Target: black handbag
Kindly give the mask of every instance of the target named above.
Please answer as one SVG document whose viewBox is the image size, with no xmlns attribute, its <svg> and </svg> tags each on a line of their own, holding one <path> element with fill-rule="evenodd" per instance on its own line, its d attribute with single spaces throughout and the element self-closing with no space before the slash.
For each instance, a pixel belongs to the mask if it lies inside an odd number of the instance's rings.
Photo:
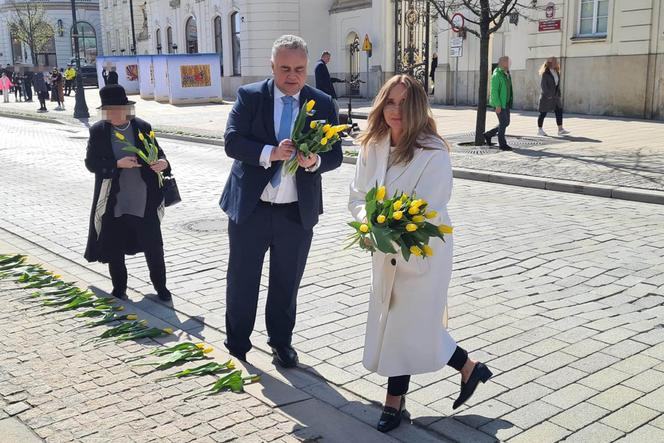
<svg viewBox="0 0 664 443">
<path fill-rule="evenodd" d="M 177 183 L 174 176 L 170 175 L 171 176 L 164 176 L 163 186 L 164 204 L 167 207 L 174 205 L 181 202 L 181 198 L 178 187 Z"/>
</svg>

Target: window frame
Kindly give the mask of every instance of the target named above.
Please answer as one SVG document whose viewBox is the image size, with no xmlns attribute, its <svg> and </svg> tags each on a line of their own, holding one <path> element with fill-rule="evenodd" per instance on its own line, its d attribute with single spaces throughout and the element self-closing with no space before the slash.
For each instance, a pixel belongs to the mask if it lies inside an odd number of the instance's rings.
<svg viewBox="0 0 664 443">
<path fill-rule="evenodd" d="M 578 10 L 577 31 L 576 36 L 582 38 L 603 38 L 608 37 L 610 9 L 610 0 L 591 0 L 593 5 L 592 24 L 592 29 L 591 33 L 582 33 L 581 29 L 582 21 L 582 12 L 584 0 L 579 0 L 578 6 Z M 600 1 L 607 1 L 607 14 L 605 17 L 607 20 L 607 29 L 603 32 L 598 32 L 597 27 L 599 19 L 599 7 Z"/>
</svg>

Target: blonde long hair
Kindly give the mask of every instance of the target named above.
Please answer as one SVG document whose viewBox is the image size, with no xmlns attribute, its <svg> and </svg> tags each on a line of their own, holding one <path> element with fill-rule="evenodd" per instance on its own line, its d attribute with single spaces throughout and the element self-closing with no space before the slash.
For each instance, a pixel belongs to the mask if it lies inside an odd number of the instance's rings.
<svg viewBox="0 0 664 443">
<path fill-rule="evenodd" d="M 557 74 L 560 74 L 560 66 L 558 62 L 558 60 L 555 56 L 553 57 L 549 57 L 543 64 L 539 70 L 539 75 L 541 76 L 545 73 L 547 69 L 551 70 L 555 70 Z"/>
<path fill-rule="evenodd" d="M 395 75 L 382 86 L 375 99 L 367 120 L 368 124 L 367 129 L 360 134 L 358 138 L 359 143 L 366 146 L 372 143 L 376 143 L 381 141 L 390 134 L 390 128 L 385 120 L 383 113 L 391 90 L 398 84 L 402 84 L 406 89 L 406 97 L 401 112 L 403 124 L 403 132 L 395 151 L 395 163 L 406 163 L 412 160 L 416 147 L 427 149 L 437 149 L 439 144 L 433 143 L 429 146 L 423 146 L 422 143 L 427 144 L 426 140 L 437 139 L 449 150 L 448 145 L 438 133 L 433 117 L 426 92 L 421 84 L 410 75 Z"/>
</svg>

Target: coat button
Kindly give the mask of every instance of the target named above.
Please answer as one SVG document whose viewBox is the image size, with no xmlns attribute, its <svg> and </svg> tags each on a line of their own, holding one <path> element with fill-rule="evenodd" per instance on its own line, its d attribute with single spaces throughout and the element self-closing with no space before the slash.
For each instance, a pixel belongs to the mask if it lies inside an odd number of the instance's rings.
<svg viewBox="0 0 664 443">
<path fill-rule="evenodd" d="M 396 259 L 394 258 L 391 259 L 391 263 L 394 267 L 396 264 Z"/>
</svg>

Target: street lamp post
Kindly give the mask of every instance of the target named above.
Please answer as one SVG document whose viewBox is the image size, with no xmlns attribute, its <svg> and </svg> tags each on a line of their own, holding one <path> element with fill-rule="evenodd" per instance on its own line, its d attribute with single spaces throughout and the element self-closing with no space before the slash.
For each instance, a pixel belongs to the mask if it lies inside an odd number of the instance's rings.
<svg viewBox="0 0 664 443">
<path fill-rule="evenodd" d="M 81 70 L 79 46 L 79 39 L 75 5 L 75 0 L 71 0 L 72 18 L 74 31 L 72 35 L 74 42 L 74 46 L 76 66 L 76 84 L 75 99 L 74 118 L 81 119 L 86 119 L 90 117 L 87 105 L 86 103 L 84 89 L 81 74 Z"/>
<path fill-rule="evenodd" d="M 129 0 L 130 19 L 132 38 L 132 44 L 130 49 L 131 49 L 133 55 L 135 55 L 136 51 L 136 42 L 135 27 L 133 9 L 133 0 Z"/>
</svg>

